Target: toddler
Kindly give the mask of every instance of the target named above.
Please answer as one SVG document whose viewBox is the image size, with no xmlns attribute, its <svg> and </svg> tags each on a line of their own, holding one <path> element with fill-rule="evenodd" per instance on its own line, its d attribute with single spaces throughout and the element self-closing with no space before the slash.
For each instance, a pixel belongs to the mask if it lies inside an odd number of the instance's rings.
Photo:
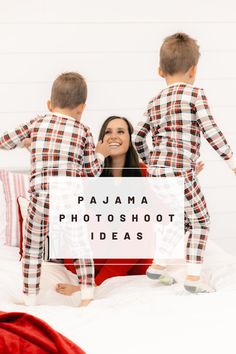
<svg viewBox="0 0 236 354">
<path fill-rule="evenodd" d="M 83 77 L 79 73 L 69 72 L 60 75 L 53 84 L 51 92 L 51 98 L 48 102 L 49 113 L 44 116 L 39 116 L 28 123 L 22 125 L 13 131 L 6 133 L 0 137 L 0 149 L 13 149 L 21 145 L 25 139 L 31 138 L 31 164 L 30 187 L 30 200 L 25 228 L 23 259 L 23 276 L 24 280 L 23 291 L 26 305 L 36 305 L 40 286 L 41 266 L 45 240 L 49 230 L 48 218 L 49 214 L 49 188 L 48 181 L 50 176 L 69 176 L 73 177 L 88 176 L 97 176 L 101 174 L 104 160 L 109 154 L 109 144 L 98 142 L 96 153 L 93 138 L 89 128 L 80 122 L 87 96 L 87 86 Z M 94 276 L 93 259 L 76 259 L 74 263 L 81 288 L 81 305 L 86 306 L 93 297 Z"/>
<path fill-rule="evenodd" d="M 167 87 L 150 101 L 145 116 L 145 121 L 139 123 L 135 130 L 133 141 L 141 158 L 148 166 L 148 176 L 167 177 L 181 176 L 185 179 L 185 228 L 189 233 L 186 252 L 187 274 L 185 281 L 185 289 L 190 292 L 197 293 L 216 291 L 211 287 L 200 279 L 201 268 L 204 258 L 204 252 L 209 231 L 210 221 L 206 203 L 199 184 L 195 171 L 196 162 L 200 154 L 200 132 L 210 144 L 236 174 L 236 162 L 233 157 L 233 153 L 225 138 L 212 117 L 204 90 L 194 86 L 197 66 L 200 54 L 199 47 L 194 39 L 183 33 L 177 33 L 166 38 L 163 43 L 160 50 L 160 62 L 159 73 L 166 81 Z M 147 271 L 147 276 L 166 284 L 172 284 L 176 282 L 166 270 L 164 264 L 155 260 L 152 265 Z M 150 154 L 145 137 L 150 131 L 152 135 L 153 150 Z"/>
</svg>

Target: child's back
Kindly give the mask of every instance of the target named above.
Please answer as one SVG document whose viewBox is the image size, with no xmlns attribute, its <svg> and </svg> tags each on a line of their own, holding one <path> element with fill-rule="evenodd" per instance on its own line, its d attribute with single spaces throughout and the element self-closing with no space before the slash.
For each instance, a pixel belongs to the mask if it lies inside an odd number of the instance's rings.
<svg viewBox="0 0 236 354">
<path fill-rule="evenodd" d="M 149 166 L 170 167 L 176 169 L 194 169 L 197 161 L 200 155 L 201 131 L 207 140 L 218 153 L 221 156 L 226 159 L 230 157 L 230 149 L 217 126 L 214 122 L 210 113 L 206 97 L 203 90 L 186 83 L 178 82 L 168 86 L 168 87 L 160 92 L 160 94 L 150 101 L 147 113 L 146 129 L 148 123 L 152 134 L 153 150 L 148 162 Z"/>
<path fill-rule="evenodd" d="M 43 117 L 38 117 L 32 125 L 31 136 L 32 141 L 31 146 L 31 192 L 38 190 L 47 189 L 48 176 L 68 176 L 77 177 L 82 175 L 98 173 L 100 167 L 94 157 L 94 145 L 92 136 L 88 127 L 83 124 L 72 117 L 55 112 L 52 112 Z"/>
</svg>

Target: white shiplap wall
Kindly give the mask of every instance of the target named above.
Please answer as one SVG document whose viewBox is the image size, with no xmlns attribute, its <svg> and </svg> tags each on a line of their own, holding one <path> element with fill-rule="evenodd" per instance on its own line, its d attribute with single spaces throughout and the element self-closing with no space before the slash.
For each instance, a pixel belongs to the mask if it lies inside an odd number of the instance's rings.
<svg viewBox="0 0 236 354">
<path fill-rule="evenodd" d="M 100 127 L 104 119 L 110 114 L 121 114 L 128 117 L 134 124 L 140 119 L 149 99 L 166 85 L 156 74 L 158 63 L 158 51 L 164 37 L 177 31 L 183 31 L 188 33 L 199 41 L 202 55 L 200 60 L 196 84 L 205 88 L 216 120 L 236 153 L 236 22 L 236 2 L 228 0 L 223 1 L 203 0 L 192 2 L 188 0 L 168 1 L 148 0 L 144 1 L 126 0 L 115 1 L 103 0 L 98 1 L 66 0 L 9 0 L 0 2 L 0 96 L 1 100 L 0 113 L 0 133 L 30 119 L 35 115 L 45 111 L 52 81 L 61 72 L 74 70 L 79 71 L 88 79 L 89 95 L 84 120 L 91 128 L 96 139 Z M 234 222 L 236 218 L 236 180 L 227 167 L 207 144 L 203 143 L 202 158 L 207 164 L 200 177 L 212 218 L 212 226 L 211 237 L 232 253 L 236 254 L 236 235 Z M 29 156 L 26 151 L 17 150 L 9 152 L 0 152 L 0 168 L 24 169 L 29 167 Z"/>
</svg>

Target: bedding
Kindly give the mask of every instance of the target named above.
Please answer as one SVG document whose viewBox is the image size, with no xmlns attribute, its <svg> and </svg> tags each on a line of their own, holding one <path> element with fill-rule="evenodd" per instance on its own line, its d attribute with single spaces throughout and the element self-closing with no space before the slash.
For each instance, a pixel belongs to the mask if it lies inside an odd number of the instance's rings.
<svg viewBox="0 0 236 354">
<path fill-rule="evenodd" d="M 236 258 L 223 251 L 210 240 L 206 252 L 206 260 L 203 271 L 204 278 L 216 287 L 217 293 L 195 295 L 187 293 L 183 290 L 184 265 L 169 267 L 179 282 L 171 287 L 162 286 L 142 276 L 115 277 L 107 280 L 95 289 L 95 300 L 87 307 L 79 309 L 80 296 L 79 292 L 69 297 L 55 293 L 55 285 L 60 282 L 76 284 L 76 276 L 66 270 L 63 265 L 50 263 L 43 264 L 40 300 L 40 306 L 32 307 L 26 307 L 22 305 L 21 282 L 21 264 L 18 260 L 18 247 L 0 247 L 0 295 L 1 311 L 17 311 L 26 312 L 42 319 L 55 329 L 83 348 L 86 353 L 93 354 L 134 354 L 145 353 L 149 354 L 164 353 L 203 353 L 212 352 L 219 353 L 223 351 L 230 354 L 235 352 L 234 333 L 234 326 L 232 322 L 236 315 Z"/>
<path fill-rule="evenodd" d="M 46 354 L 50 353 L 71 354 L 86 354 L 83 350 L 59 333 L 54 330 L 45 322 L 27 313 L 15 312 L 8 313 L 0 312 L 0 352 L 6 354 L 18 353 L 29 354 Z"/>
</svg>

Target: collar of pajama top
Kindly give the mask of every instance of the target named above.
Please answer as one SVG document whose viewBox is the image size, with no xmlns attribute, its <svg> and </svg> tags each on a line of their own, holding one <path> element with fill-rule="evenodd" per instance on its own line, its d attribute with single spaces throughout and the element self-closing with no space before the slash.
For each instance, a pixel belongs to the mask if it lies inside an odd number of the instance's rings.
<svg viewBox="0 0 236 354">
<path fill-rule="evenodd" d="M 187 85 L 193 87 L 193 85 L 185 82 L 176 82 L 171 84 L 170 84 L 165 88 L 167 88 L 178 85 Z"/>
<path fill-rule="evenodd" d="M 71 116 L 66 115 L 58 112 L 49 112 L 45 115 L 50 115 L 59 117 L 64 118 L 75 121 L 79 123 L 81 122 L 79 121 L 75 118 Z"/>
</svg>

